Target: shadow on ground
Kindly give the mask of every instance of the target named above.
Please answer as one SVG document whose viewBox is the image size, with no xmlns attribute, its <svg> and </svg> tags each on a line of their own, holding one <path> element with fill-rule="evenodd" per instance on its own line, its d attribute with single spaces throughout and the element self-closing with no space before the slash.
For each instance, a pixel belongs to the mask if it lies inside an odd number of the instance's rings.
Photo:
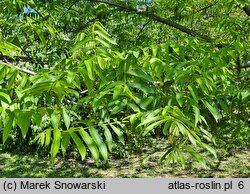
<svg viewBox="0 0 250 194">
<path fill-rule="evenodd" d="M 159 177 L 166 178 L 177 177 L 210 178 L 214 177 L 223 178 L 229 177 L 236 178 L 250 177 L 250 148 L 235 151 L 230 154 L 220 155 L 217 160 L 207 155 L 207 167 L 200 166 L 199 164 L 193 163 L 187 165 L 186 169 L 182 169 L 180 166 L 176 166 L 174 170 L 167 165 L 159 164 L 159 159 L 164 150 L 163 149 L 157 152 L 146 150 L 145 157 L 143 157 L 141 161 L 136 154 L 132 154 L 132 155 L 122 159 L 111 159 L 109 162 L 109 167 L 103 168 L 98 168 L 93 160 L 89 159 L 82 161 L 70 158 L 68 159 L 59 158 L 53 167 L 49 158 L 41 158 L 30 155 L 16 154 L 4 152 L 0 149 L 0 178 L 15 178 L 19 177 L 44 178 L 48 177 L 53 178 L 91 178 L 89 177 L 96 178 L 121 177 L 125 178 L 154 177 Z"/>
</svg>

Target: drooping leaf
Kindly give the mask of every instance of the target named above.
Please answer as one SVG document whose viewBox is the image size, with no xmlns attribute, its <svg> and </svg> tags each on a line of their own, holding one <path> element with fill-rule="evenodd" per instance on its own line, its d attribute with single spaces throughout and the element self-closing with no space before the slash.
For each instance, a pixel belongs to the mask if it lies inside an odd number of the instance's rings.
<svg viewBox="0 0 250 194">
<path fill-rule="evenodd" d="M 204 165 L 204 166 L 206 165 L 206 161 L 203 156 L 198 153 L 198 152 L 194 150 L 189 146 L 183 144 L 181 147 L 185 150 L 196 160 L 200 163 Z"/>
<path fill-rule="evenodd" d="M 98 132 L 93 126 L 89 126 L 89 131 L 91 135 L 91 136 L 98 147 L 102 156 L 105 162 L 106 160 L 107 162 L 108 154 L 107 148 L 105 144 L 106 143 L 104 143 L 102 138 Z"/>
<path fill-rule="evenodd" d="M 151 124 L 144 129 L 143 136 L 144 136 L 149 133 L 149 132 L 157 127 L 166 121 L 166 119 L 161 119 L 163 120 L 159 120 Z"/>
<path fill-rule="evenodd" d="M 183 151 L 178 150 L 178 156 L 183 169 L 185 169 L 186 165 L 186 161 L 183 153 L 181 152 Z"/>
<path fill-rule="evenodd" d="M 221 115 L 216 105 L 217 104 L 210 105 L 207 101 L 203 101 L 203 103 L 210 112 L 215 119 L 217 123 L 220 119 L 221 117 Z"/>
<path fill-rule="evenodd" d="M 89 37 L 85 38 L 83 40 L 76 42 L 70 50 L 69 52 L 74 52 L 79 49 L 84 47 L 84 45 L 87 45 L 85 44 L 89 42 L 93 39 Z"/>
<path fill-rule="evenodd" d="M 194 100 L 198 103 L 199 99 L 196 88 L 194 86 L 190 85 L 188 85 L 188 88 L 191 93 L 192 96 Z"/>
<path fill-rule="evenodd" d="M 176 99 L 178 103 L 180 106 L 181 108 L 183 106 L 184 98 L 184 93 L 180 92 L 176 93 Z"/>
<path fill-rule="evenodd" d="M 172 123 L 172 120 L 170 119 L 166 121 L 163 128 L 163 134 L 166 135 L 169 133 L 169 129 Z"/>
<path fill-rule="evenodd" d="M 57 110 L 54 110 L 54 111 L 51 115 L 50 117 L 52 125 L 54 129 L 58 129 L 60 124 L 60 114 L 59 110 L 55 109 Z"/>
<path fill-rule="evenodd" d="M 37 34 L 43 45 L 46 45 L 46 41 L 43 31 L 40 29 L 35 27 L 34 29 Z"/>
<path fill-rule="evenodd" d="M 109 44 L 109 42 L 99 37 L 95 37 L 95 40 L 102 44 L 102 45 L 107 47 L 108 48 L 112 48 L 112 46 L 113 45 Z"/>
<path fill-rule="evenodd" d="M 158 116 L 157 114 L 157 116 L 153 113 L 149 113 L 151 114 L 148 114 L 146 118 L 142 120 L 142 121 L 138 126 L 138 127 L 149 124 L 155 122 L 159 120 L 161 120 L 164 118 L 160 115 Z"/>
<path fill-rule="evenodd" d="M 103 124 L 102 126 L 104 130 L 104 134 L 106 141 L 106 143 L 110 152 L 112 152 L 113 146 L 113 140 L 112 135 L 109 129 L 106 125 Z"/>
<path fill-rule="evenodd" d="M 88 147 L 92 155 L 92 157 L 95 161 L 99 161 L 99 151 L 97 147 L 95 142 L 87 132 L 82 129 L 81 130 L 80 128 L 79 133 L 84 141 Z"/>
<path fill-rule="evenodd" d="M 94 30 L 95 32 L 99 30 L 100 31 L 102 31 L 100 32 L 106 36 L 110 36 L 106 30 L 105 29 L 103 25 L 101 24 L 103 23 L 97 22 L 92 26 L 94 27 Z M 96 28 L 98 28 L 98 30 L 95 29 Z"/>
<path fill-rule="evenodd" d="M 33 95 L 38 96 L 42 93 L 46 91 L 49 91 L 51 88 L 53 84 L 53 82 L 51 81 L 45 81 L 43 82 L 35 83 L 32 87 L 24 90 L 23 93 L 25 93 Z"/>
<path fill-rule="evenodd" d="M 197 124 L 201 119 L 200 114 L 200 110 L 198 106 L 197 105 L 193 105 L 193 110 L 195 114 L 195 126 L 197 126 Z"/>
<path fill-rule="evenodd" d="M 208 89 L 205 82 L 203 78 L 198 78 L 197 80 L 196 78 L 196 82 L 197 82 L 199 86 L 202 90 L 204 94 L 209 94 Z"/>
<path fill-rule="evenodd" d="M 45 131 L 46 135 L 45 146 L 48 146 L 50 144 L 51 140 L 51 133 L 52 129 L 50 128 L 46 129 L 46 133 Z"/>
<path fill-rule="evenodd" d="M 10 96 L 7 94 L 3 92 L 0 92 L 0 103 L 2 101 L 8 104 L 12 103 L 11 102 Z"/>
<path fill-rule="evenodd" d="M 135 68 L 137 69 L 127 71 L 127 74 L 129 74 L 141 79 L 143 82 L 143 80 L 148 82 L 152 82 L 153 80 L 153 78 L 149 75 L 148 74 L 148 73 L 141 68 Z"/>
<path fill-rule="evenodd" d="M 154 101 L 154 97 L 152 96 L 147 97 L 144 101 L 143 101 L 139 104 L 140 106 L 143 110 L 147 110 L 148 106 Z"/>
<path fill-rule="evenodd" d="M 84 82 L 86 85 L 89 93 L 92 93 L 93 91 L 94 81 L 90 79 L 88 74 L 86 70 L 82 67 L 80 67 L 82 66 L 78 67 L 78 72 L 79 70 L 80 74 L 82 77 L 84 81 Z"/>
<path fill-rule="evenodd" d="M 217 99 L 219 103 L 219 104 L 225 112 L 225 113 L 229 113 L 230 107 L 229 109 L 229 104 L 226 99 L 226 97 L 222 98 L 224 99 L 219 98 Z"/>
<path fill-rule="evenodd" d="M 187 135 L 188 138 L 191 143 L 195 146 L 198 144 L 195 142 L 197 142 L 193 135 L 192 134 L 188 132 Z"/>
<path fill-rule="evenodd" d="M 208 151 L 212 154 L 213 154 L 214 157 L 217 157 L 216 150 L 209 145 L 201 142 L 199 145 Z"/>
<path fill-rule="evenodd" d="M 132 91 L 131 91 L 127 85 L 125 85 L 124 88 L 124 93 L 130 98 L 137 103 L 141 102 L 140 101 L 140 99 L 134 95 Z"/>
<path fill-rule="evenodd" d="M 4 124 L 3 133 L 3 138 L 2 136 L 3 140 L 3 142 L 4 144 L 7 139 L 8 139 L 11 129 L 13 128 L 14 112 L 8 111 L 7 112 L 6 117 L 7 117 Z"/>
<path fill-rule="evenodd" d="M 62 108 L 62 113 L 65 125 L 68 130 L 70 126 L 70 118 L 65 109 L 66 108 Z"/>
<path fill-rule="evenodd" d="M 173 151 L 173 147 L 172 146 L 168 146 L 166 149 L 166 151 L 162 156 L 160 160 L 160 162 L 161 162 L 165 161 L 167 164 L 170 163 L 171 159 L 172 161 L 172 155 L 171 154 Z"/>
<path fill-rule="evenodd" d="M 110 126 L 116 134 L 118 137 L 119 141 L 123 144 L 125 144 L 124 136 L 122 131 L 117 127 L 112 124 L 109 124 Z"/>
<path fill-rule="evenodd" d="M 137 82 L 131 82 L 127 83 L 128 86 L 138 89 L 147 94 L 147 93 L 150 94 L 154 93 L 154 90 L 150 87 L 145 84 Z"/>
<path fill-rule="evenodd" d="M 84 144 L 83 143 L 83 142 L 75 132 L 71 132 L 70 135 L 72 138 L 74 142 L 75 143 L 78 150 L 81 156 L 81 159 L 84 160 L 86 156 L 86 148 Z"/>
<path fill-rule="evenodd" d="M 95 80 L 94 70 L 95 72 L 93 61 L 89 60 L 85 61 L 86 68 L 88 73 L 88 75 L 91 80 Z"/>
<path fill-rule="evenodd" d="M 27 133 L 30 126 L 31 119 L 32 115 L 32 112 L 31 111 L 21 110 L 16 110 L 15 113 L 15 119 L 18 126 L 20 127 L 23 138 L 25 138 Z"/>
<path fill-rule="evenodd" d="M 71 137 L 69 132 L 65 132 L 62 134 L 61 147 L 63 156 L 65 156 L 67 148 L 69 147 L 70 143 L 70 137 Z"/>
<path fill-rule="evenodd" d="M 53 131 L 53 139 L 51 147 L 51 154 L 52 164 L 56 163 L 55 162 L 55 159 L 58 152 L 60 148 L 61 135 L 61 131 L 57 128 L 54 128 Z"/>
<path fill-rule="evenodd" d="M 96 35 L 97 34 L 108 41 L 110 43 L 116 45 L 116 42 L 106 34 L 104 33 L 102 32 L 104 31 L 95 30 Z"/>
<path fill-rule="evenodd" d="M 45 26 L 48 30 L 52 36 L 54 36 L 56 31 L 54 27 L 52 25 L 48 24 L 44 24 Z"/>
<path fill-rule="evenodd" d="M 32 118 L 32 123 L 38 125 L 39 126 L 41 124 L 43 116 L 45 115 L 43 113 L 42 115 L 42 110 L 40 110 L 42 109 L 38 110 L 34 112 L 33 111 Z"/>
<path fill-rule="evenodd" d="M 114 87 L 113 98 L 114 100 L 119 99 L 117 98 L 121 95 L 122 91 L 122 85 L 119 85 Z"/>
<path fill-rule="evenodd" d="M 131 104 L 129 101 L 128 106 L 135 112 L 140 112 L 140 108 L 134 103 L 132 102 Z"/>
<path fill-rule="evenodd" d="M 98 56 L 97 55 L 97 60 L 99 65 L 102 70 L 104 70 L 106 68 L 107 64 L 107 63 L 102 57 Z"/>
<path fill-rule="evenodd" d="M 10 76 L 7 83 L 8 83 L 7 88 L 10 89 L 13 87 L 17 77 L 18 73 L 18 72 L 15 68 L 10 74 L 9 72 Z"/>
</svg>

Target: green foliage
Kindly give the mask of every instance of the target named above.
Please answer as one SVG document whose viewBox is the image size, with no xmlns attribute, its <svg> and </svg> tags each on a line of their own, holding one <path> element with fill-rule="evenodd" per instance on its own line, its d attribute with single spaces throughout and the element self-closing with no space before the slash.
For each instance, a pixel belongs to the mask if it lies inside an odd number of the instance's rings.
<svg viewBox="0 0 250 194">
<path fill-rule="evenodd" d="M 249 133 L 249 69 L 231 69 L 227 67 L 243 64 L 249 59 L 249 26 L 247 19 L 239 9 L 238 4 L 233 1 L 226 2 L 201 1 L 197 2 L 191 1 L 154 2 L 147 14 L 133 9 L 142 2 L 131 1 L 125 5 L 119 1 L 113 1 L 129 7 L 134 14 L 116 12 L 106 4 L 95 3 L 86 1 L 79 2 L 71 1 L 54 2 L 28 1 L 0 1 L 0 7 L 3 11 L 0 15 L 1 32 L 0 37 L 0 126 L 3 143 L 19 129 L 23 138 L 30 138 L 40 146 L 49 147 L 53 164 L 58 154 L 67 155 L 71 149 L 77 149 L 83 161 L 87 157 L 92 157 L 98 165 L 108 163 L 109 155 L 120 149 L 125 150 L 129 147 L 129 152 L 138 152 L 141 158 L 143 146 L 153 138 L 166 138 L 166 151 L 160 160 L 173 165 L 178 162 L 185 168 L 187 155 L 205 165 L 205 160 L 198 150 L 203 149 L 216 157 L 215 141 L 220 141 L 236 133 Z M 206 42 L 202 40 L 203 36 L 191 37 L 172 28 L 165 28 L 158 22 L 152 22 L 156 18 L 152 12 L 162 17 L 168 16 L 170 20 L 195 29 L 214 38 L 220 34 L 217 40 Z M 244 129 L 233 130 L 236 122 L 240 122 Z M 239 140 L 241 146 L 244 139 Z M 110 20 L 111 15 L 115 20 Z"/>
</svg>

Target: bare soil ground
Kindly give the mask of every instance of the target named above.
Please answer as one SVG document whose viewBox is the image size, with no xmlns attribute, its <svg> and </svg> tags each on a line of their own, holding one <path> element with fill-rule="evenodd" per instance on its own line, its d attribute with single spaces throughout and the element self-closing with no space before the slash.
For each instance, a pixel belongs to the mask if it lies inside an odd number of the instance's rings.
<svg viewBox="0 0 250 194">
<path fill-rule="evenodd" d="M 109 161 L 109 166 L 103 167 L 96 167 L 94 160 L 89 159 L 82 161 L 74 157 L 65 159 L 63 158 L 58 158 L 56 163 L 53 167 L 49 158 L 40 158 L 36 156 L 4 152 L 0 149 L 0 177 L 47 177 L 51 178 L 56 177 L 73 177 L 78 178 L 82 177 L 111 178 L 135 178 L 139 177 L 142 178 L 149 177 L 154 178 L 158 177 L 167 178 L 179 177 L 196 178 L 210 178 L 214 177 L 223 178 L 236 178 L 250 177 L 250 148 L 240 149 L 235 149 L 228 152 L 221 150 L 218 153 L 218 158 L 214 158 L 206 153 L 207 166 L 205 167 L 195 162 L 189 162 L 184 170 L 179 164 L 172 169 L 170 165 L 160 164 L 159 159 L 164 152 L 164 148 L 150 148 L 144 149 L 144 153 L 141 158 L 136 154 L 132 154 L 123 158 L 116 159 L 113 156 Z"/>
</svg>

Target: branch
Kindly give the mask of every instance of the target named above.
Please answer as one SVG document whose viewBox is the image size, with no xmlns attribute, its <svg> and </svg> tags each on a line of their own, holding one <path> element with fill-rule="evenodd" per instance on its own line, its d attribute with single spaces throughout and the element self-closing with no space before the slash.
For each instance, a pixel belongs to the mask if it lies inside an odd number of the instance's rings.
<svg viewBox="0 0 250 194">
<path fill-rule="evenodd" d="M 7 60 L 9 62 L 14 62 L 18 61 L 23 62 L 27 62 L 36 64 L 40 64 L 44 65 L 48 63 L 48 61 L 44 61 L 38 60 L 40 61 L 35 61 L 34 59 L 29 56 L 15 56 L 11 57 L 6 55 L 3 55 L 1 52 L 0 55 L 0 60 L 5 61 Z"/>
<path fill-rule="evenodd" d="M 185 33 L 194 37 L 198 37 L 208 42 L 212 42 L 214 40 L 209 37 L 201 34 L 200 34 L 195 30 L 190 29 L 184 26 L 174 22 L 166 18 L 161 17 L 155 14 L 151 13 L 147 11 L 140 11 L 134 8 L 127 6 L 122 5 L 115 3 L 102 0 L 92 0 L 91 2 L 103 3 L 117 8 L 122 11 L 130 12 L 134 12 L 135 14 L 142 15 L 149 18 L 164 24 L 168 25 L 181 31 Z M 221 47 L 221 45 L 216 45 L 219 47 Z"/>
<path fill-rule="evenodd" d="M 150 18 L 154 19 L 155 20 L 164 24 L 166 24 L 179 30 L 185 33 L 194 37 L 199 37 L 204 40 L 208 42 L 212 42 L 213 41 L 210 37 L 200 34 L 195 30 L 188 29 L 188 28 L 172 21 L 168 19 L 164 18 L 161 17 L 154 14 L 150 14 Z M 142 14 L 145 15 L 145 14 L 146 13 Z"/>
<path fill-rule="evenodd" d="M 98 16 L 87 21 L 87 22 L 80 26 L 78 26 L 78 28 L 75 29 L 74 30 L 79 31 L 79 30 L 82 30 L 87 27 L 90 23 L 94 22 L 100 18 Z M 73 29 L 72 30 L 73 30 Z"/>
<path fill-rule="evenodd" d="M 0 64 L 6 65 L 10 67 L 12 67 L 24 73 L 31 75 L 36 75 L 36 72 L 35 72 L 22 68 L 19 67 L 14 65 L 14 64 L 11 63 L 6 60 L 4 61 L 7 63 L 2 63 Z"/>
<path fill-rule="evenodd" d="M 0 60 L 15 61 L 30 62 L 34 62 L 34 60 L 29 57 L 25 56 L 14 56 L 13 58 L 6 55 L 0 54 Z"/>
<path fill-rule="evenodd" d="M 198 12 L 205 10 L 206 10 L 211 7 L 217 4 L 219 1 L 217 1 L 214 3 L 209 5 L 198 10 Z"/>
<path fill-rule="evenodd" d="M 228 69 L 237 70 L 239 70 L 245 68 L 250 68 L 250 64 L 245 64 L 247 65 L 243 65 L 237 66 L 239 65 L 233 66 L 228 66 Z"/>
<path fill-rule="evenodd" d="M 245 5 L 243 8 L 243 9 L 248 16 L 250 16 L 250 6 L 249 5 Z"/>
<path fill-rule="evenodd" d="M 68 8 L 67 11 L 69 11 L 78 1 L 79 0 L 75 0 Z"/>
<path fill-rule="evenodd" d="M 136 42 L 138 40 L 141 35 L 141 34 L 144 30 L 146 26 L 151 22 L 149 21 L 145 23 L 140 30 L 136 38 Z"/>
</svg>

